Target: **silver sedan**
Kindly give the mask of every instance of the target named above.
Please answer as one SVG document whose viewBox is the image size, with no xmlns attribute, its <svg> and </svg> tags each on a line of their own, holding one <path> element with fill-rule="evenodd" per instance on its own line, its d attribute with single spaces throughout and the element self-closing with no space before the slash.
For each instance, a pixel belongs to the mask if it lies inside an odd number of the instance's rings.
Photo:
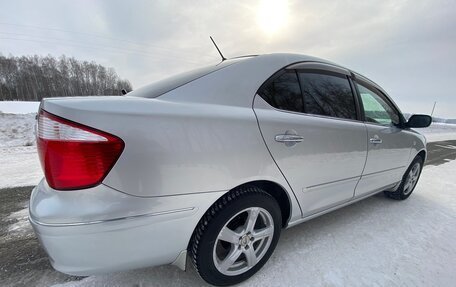
<svg viewBox="0 0 456 287">
<path fill-rule="evenodd" d="M 292 54 L 271 54 L 237 58 L 169 78 L 131 92 L 124 96 L 44 99 L 41 104 L 37 124 L 37 144 L 45 178 L 33 191 L 30 202 L 30 220 L 55 269 L 72 275 L 87 275 L 166 264 L 173 264 L 185 270 L 188 256 L 202 278 L 213 285 L 231 285 L 247 279 L 260 269 L 272 254 L 282 230 L 380 192 L 391 198 L 401 200 L 409 197 L 418 181 L 426 155 L 426 139 L 411 128 L 428 126 L 432 119 L 427 115 L 414 115 L 406 120 L 394 102 L 381 87 L 357 73 L 328 61 L 312 57 Z"/>
</svg>

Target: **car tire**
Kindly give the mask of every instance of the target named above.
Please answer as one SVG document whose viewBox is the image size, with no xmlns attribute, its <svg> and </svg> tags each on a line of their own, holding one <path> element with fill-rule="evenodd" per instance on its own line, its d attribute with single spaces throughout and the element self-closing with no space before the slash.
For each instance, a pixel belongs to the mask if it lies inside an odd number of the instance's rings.
<svg viewBox="0 0 456 287">
<path fill-rule="evenodd" d="M 206 282 L 218 286 L 226 286 L 236 284 L 247 279 L 257 272 L 268 260 L 275 248 L 280 236 L 282 225 L 281 210 L 276 200 L 270 195 L 261 189 L 254 186 L 245 186 L 232 191 L 218 199 L 201 219 L 193 234 L 189 247 L 191 260 L 197 272 Z"/>
<path fill-rule="evenodd" d="M 412 162 L 406 171 L 399 186 L 396 191 L 385 191 L 384 194 L 388 197 L 397 200 L 404 200 L 408 198 L 412 193 L 416 186 L 420 176 L 423 165 L 423 159 L 418 155 Z"/>
</svg>

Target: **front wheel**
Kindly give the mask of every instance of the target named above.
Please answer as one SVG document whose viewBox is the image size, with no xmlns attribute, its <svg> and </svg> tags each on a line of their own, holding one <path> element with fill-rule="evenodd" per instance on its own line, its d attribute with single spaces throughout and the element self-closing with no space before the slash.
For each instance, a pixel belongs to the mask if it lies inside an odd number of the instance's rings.
<svg viewBox="0 0 456 287">
<path fill-rule="evenodd" d="M 207 282 L 214 285 L 223 286 L 236 284 L 247 279 L 255 273 L 266 263 L 276 246 L 281 232 L 281 213 L 279 205 L 273 197 L 259 188 L 251 186 L 238 189 L 226 194 L 213 205 L 200 221 L 195 231 L 190 245 L 192 262 L 200 276 Z"/>
<path fill-rule="evenodd" d="M 411 194 L 416 186 L 420 176 L 423 165 L 423 159 L 419 156 L 417 156 L 410 165 L 403 177 L 400 185 L 397 190 L 393 192 L 391 191 L 386 191 L 384 192 L 386 196 L 397 200 L 403 200 L 408 198 Z"/>
</svg>

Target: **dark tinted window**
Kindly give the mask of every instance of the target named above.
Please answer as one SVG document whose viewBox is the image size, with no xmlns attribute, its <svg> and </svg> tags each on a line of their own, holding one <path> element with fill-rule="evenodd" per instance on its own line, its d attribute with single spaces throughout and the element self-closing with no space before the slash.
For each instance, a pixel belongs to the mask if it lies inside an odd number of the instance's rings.
<svg viewBox="0 0 456 287">
<path fill-rule="evenodd" d="M 266 85 L 259 93 L 262 98 L 272 106 L 279 109 L 298 112 L 303 112 L 303 101 L 298 80 L 297 76 L 295 71 L 288 71 L 266 84 Z"/>
<path fill-rule="evenodd" d="M 305 113 L 350 119 L 356 119 L 356 111 L 354 99 L 348 79 L 346 77 L 326 74 L 303 72 L 299 72 L 299 76 L 301 83 L 301 87 L 304 98 L 304 109 Z"/>
</svg>

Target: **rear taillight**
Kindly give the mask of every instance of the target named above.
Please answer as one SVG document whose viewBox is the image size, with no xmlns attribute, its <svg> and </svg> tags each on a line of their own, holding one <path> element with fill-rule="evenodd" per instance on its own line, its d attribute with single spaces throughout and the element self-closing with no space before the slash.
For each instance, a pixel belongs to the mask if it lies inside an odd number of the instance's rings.
<svg viewBox="0 0 456 287">
<path fill-rule="evenodd" d="M 99 185 L 111 169 L 123 151 L 124 143 L 121 139 L 115 136 L 59 117 L 51 114 L 43 110 L 40 110 L 37 127 L 37 142 L 38 152 L 43 170 L 47 181 L 50 187 L 60 190 L 67 190 L 87 188 Z"/>
</svg>

